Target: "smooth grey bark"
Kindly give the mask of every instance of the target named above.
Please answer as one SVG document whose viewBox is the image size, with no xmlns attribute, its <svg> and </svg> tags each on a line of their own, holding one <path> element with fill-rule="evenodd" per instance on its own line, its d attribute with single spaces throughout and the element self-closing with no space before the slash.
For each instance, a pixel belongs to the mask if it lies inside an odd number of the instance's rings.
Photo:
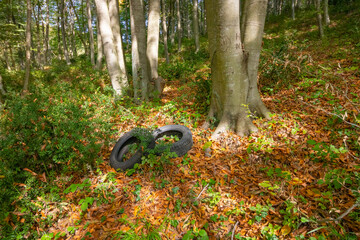
<svg viewBox="0 0 360 240">
<path fill-rule="evenodd" d="M 184 30 L 186 34 L 186 37 L 189 38 L 190 38 L 191 34 L 190 20 L 189 13 L 189 2 L 187 1 L 186 0 L 184 5 L 183 3 L 183 7 L 182 9 L 184 17 L 185 15 L 184 22 Z"/>
<path fill-rule="evenodd" d="M 169 20 L 169 31 L 168 31 L 171 47 L 175 42 L 175 5 L 175 0 L 170 0 L 169 13 L 170 11 L 168 22 Z"/>
<path fill-rule="evenodd" d="M 314 0 L 317 2 L 315 2 L 317 13 L 317 18 L 319 30 L 319 34 L 320 38 L 323 38 L 324 36 L 324 32 L 322 22 L 321 5 L 321 0 Z"/>
<path fill-rule="evenodd" d="M 98 70 L 100 70 L 102 66 L 103 52 L 103 46 L 101 36 L 99 25 L 99 21 L 97 21 L 97 59 L 95 68 Z"/>
<path fill-rule="evenodd" d="M 132 48 L 132 69 L 134 88 L 134 98 L 137 102 L 139 98 L 143 101 L 148 100 L 149 96 L 149 79 L 148 62 L 146 54 L 146 39 L 144 10 L 143 1 L 139 0 L 130 0 L 130 16 L 131 26 Z"/>
<path fill-rule="evenodd" d="M 193 24 L 195 44 L 195 53 L 197 53 L 198 52 L 200 47 L 199 38 L 199 29 L 198 12 L 198 0 L 193 0 L 193 10 L 192 8 L 193 16 Z"/>
<path fill-rule="evenodd" d="M 118 0 L 108 0 L 109 8 L 110 20 L 114 43 L 117 55 L 118 62 L 120 67 L 122 85 L 125 85 L 124 86 L 128 84 L 128 78 L 127 76 L 125 62 L 123 49 L 121 35 L 120 23 L 119 14 L 119 5 Z"/>
<path fill-rule="evenodd" d="M 182 51 L 181 50 L 182 36 L 182 32 L 181 17 L 181 13 L 180 8 L 181 10 L 180 1 L 181 0 L 176 0 L 177 17 L 177 27 L 178 43 L 178 52 Z"/>
<path fill-rule="evenodd" d="M 295 20 L 295 0 L 292 0 L 291 4 L 292 12 L 292 20 Z"/>
<path fill-rule="evenodd" d="M 122 76 L 118 60 L 116 51 L 113 40 L 113 35 L 112 30 L 110 24 L 110 17 L 106 0 L 95 0 L 97 12 L 97 15 L 99 20 L 99 24 L 102 41 L 105 54 L 107 67 L 110 77 L 111 82 L 114 90 L 117 95 L 121 95 L 127 86 L 127 81 L 122 80 Z"/>
<path fill-rule="evenodd" d="M 86 11 L 89 34 L 89 37 L 90 53 L 91 64 L 94 66 L 95 65 L 94 48 L 94 38 L 91 17 L 91 15 L 90 0 L 86 0 Z"/>
<path fill-rule="evenodd" d="M 261 45 L 263 36 L 263 32 L 265 23 L 268 0 L 246 0 L 250 2 L 247 6 L 247 16 L 245 32 L 244 39 L 244 48 L 248 55 L 247 65 L 247 69 L 249 80 L 249 89 L 248 93 L 247 104 L 251 112 L 255 114 L 260 117 L 264 117 L 270 120 L 270 111 L 266 107 L 262 101 L 258 90 L 257 83 L 258 69 L 260 57 Z"/>
<path fill-rule="evenodd" d="M 50 1 L 48 0 L 46 0 L 46 14 L 45 31 L 44 46 L 45 50 L 44 55 L 44 60 L 45 64 L 48 64 L 49 60 L 49 26 L 50 12 L 49 7 Z"/>
<path fill-rule="evenodd" d="M 61 0 L 60 6 L 61 22 L 61 28 L 62 38 L 63 50 L 65 58 L 67 65 L 70 65 L 70 61 L 67 44 L 66 37 L 65 20 L 65 4 L 64 0 Z"/>
<path fill-rule="evenodd" d="M 330 20 L 328 8 L 328 0 L 324 0 L 324 14 L 325 24 L 327 27 L 330 23 Z"/>
<path fill-rule="evenodd" d="M 70 18 L 68 22 L 69 22 L 70 33 L 71 33 L 70 37 L 71 51 L 71 55 L 72 57 L 76 57 L 77 55 L 76 40 L 75 23 L 75 18 L 73 8 L 69 9 L 69 16 Z"/>
<path fill-rule="evenodd" d="M 23 85 L 23 91 L 28 91 L 29 81 L 30 76 L 31 56 L 31 16 L 32 12 L 31 5 L 31 0 L 27 0 L 27 13 L 26 32 L 26 39 L 25 43 L 26 55 L 25 74 L 25 77 Z"/>
<path fill-rule="evenodd" d="M 79 32 L 75 30 L 75 32 L 78 36 L 83 45 L 83 46 L 85 50 L 85 54 L 88 55 L 88 48 L 86 42 L 83 37 L 83 35 L 82 37 L 84 30 L 83 31 L 84 27 L 81 30 L 81 25 L 79 25 L 79 27 L 81 32 Z M 82 22 L 78 15 L 73 3 L 72 0 L 70 0 L 70 3 L 73 11 L 75 15 L 78 22 Z"/>
<path fill-rule="evenodd" d="M 160 0 L 150 0 L 149 7 L 149 13 L 147 43 L 147 57 L 149 62 L 150 68 L 150 76 L 151 78 L 150 82 L 155 84 L 155 88 L 159 95 L 162 93 L 161 79 L 158 75 L 158 58 L 159 40 L 160 28 L 159 24 L 160 16 Z"/>
<path fill-rule="evenodd" d="M 164 45 L 164 53 L 167 65 L 170 61 L 169 59 L 168 46 L 168 39 L 167 34 L 168 36 L 167 27 L 166 16 L 167 14 L 165 2 L 165 0 L 161 0 L 161 10 L 162 32 L 163 39 Z"/>
<path fill-rule="evenodd" d="M 40 20 L 41 6 L 39 0 L 37 3 L 36 26 L 37 44 L 37 54 L 36 58 L 37 64 L 41 69 L 43 68 L 42 55 L 42 50 L 41 48 L 42 44 L 42 40 L 40 28 Z"/>
<path fill-rule="evenodd" d="M 220 122 L 213 134 L 212 139 L 216 140 L 223 133 L 229 130 L 234 130 L 238 135 L 243 136 L 258 130 L 253 124 L 249 116 L 248 110 L 265 115 L 269 112 L 262 102 L 259 94 L 257 91 L 257 73 L 259 56 L 261 45 L 264 21 L 266 12 L 267 0 L 250 0 L 245 4 L 245 8 L 246 15 L 244 27 L 244 41 L 242 41 L 240 29 L 240 4 L 239 0 L 206 0 L 206 11 L 209 16 L 215 16 L 211 18 L 207 18 L 211 67 L 212 84 L 211 103 L 209 113 L 209 118 L 216 117 Z M 261 108 L 265 107 L 266 111 Z"/>
</svg>

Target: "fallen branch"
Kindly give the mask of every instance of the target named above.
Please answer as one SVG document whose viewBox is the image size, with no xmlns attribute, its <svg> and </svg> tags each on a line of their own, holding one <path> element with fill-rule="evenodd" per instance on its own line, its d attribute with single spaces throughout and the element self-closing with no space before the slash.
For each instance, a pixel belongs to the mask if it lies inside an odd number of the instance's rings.
<svg viewBox="0 0 360 240">
<path fill-rule="evenodd" d="M 317 223 L 330 222 L 332 221 L 337 222 L 344 218 L 346 216 L 355 208 L 359 206 L 360 206 L 360 203 L 356 203 L 354 204 L 342 214 L 337 218 L 336 219 L 332 218 L 318 220 Z"/>
<path fill-rule="evenodd" d="M 235 231 L 236 228 L 239 222 L 240 221 L 237 221 L 234 227 L 233 227 L 231 239 L 232 240 L 234 239 Z"/>
<path fill-rule="evenodd" d="M 207 184 L 202 190 L 199 194 L 195 200 L 196 202 L 198 200 L 201 195 L 205 190 L 208 186 L 210 184 Z"/>
<path fill-rule="evenodd" d="M 318 110 L 320 110 L 326 113 L 326 114 L 334 116 L 342 120 L 343 122 L 352 126 L 360 129 L 360 126 L 358 125 L 345 120 L 344 118 L 339 115 L 338 115 L 334 113 L 329 112 L 322 108 L 314 106 L 301 100 L 299 100 L 303 103 Z"/>
</svg>

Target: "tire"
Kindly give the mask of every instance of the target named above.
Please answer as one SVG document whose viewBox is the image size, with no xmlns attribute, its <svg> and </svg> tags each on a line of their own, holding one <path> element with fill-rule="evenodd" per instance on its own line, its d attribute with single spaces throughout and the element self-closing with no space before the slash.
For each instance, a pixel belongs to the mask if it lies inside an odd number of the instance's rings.
<svg viewBox="0 0 360 240">
<path fill-rule="evenodd" d="M 164 136 L 174 136 L 176 135 L 179 139 L 180 140 L 176 142 L 171 144 L 166 144 L 160 145 L 155 147 L 155 154 L 159 155 L 165 152 L 170 148 L 170 152 L 173 152 L 177 154 L 177 157 L 180 157 L 186 154 L 191 148 L 193 144 L 192 134 L 190 130 L 190 129 L 185 126 L 181 125 L 167 125 L 157 129 L 153 132 L 153 136 L 155 140 L 155 141 L 163 137 Z"/>
<path fill-rule="evenodd" d="M 142 129 L 134 129 L 126 133 L 118 140 L 113 149 L 110 156 L 110 165 L 116 170 L 125 170 L 131 168 L 133 168 L 136 163 L 140 163 L 142 156 L 148 154 L 147 150 L 155 148 L 155 141 L 150 132 L 146 130 Z M 134 143 L 138 143 L 145 147 L 138 149 L 127 161 L 122 161 L 125 154 L 129 152 L 129 145 Z M 145 151 L 141 150 L 145 148 Z"/>
</svg>

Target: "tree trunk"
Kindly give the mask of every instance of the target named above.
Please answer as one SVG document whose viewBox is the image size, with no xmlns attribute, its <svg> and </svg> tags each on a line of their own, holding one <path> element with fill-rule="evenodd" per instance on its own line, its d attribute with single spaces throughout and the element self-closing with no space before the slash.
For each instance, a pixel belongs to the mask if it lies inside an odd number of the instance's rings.
<svg viewBox="0 0 360 240">
<path fill-rule="evenodd" d="M 147 44 L 147 55 L 150 67 L 150 74 L 151 80 L 150 82 L 155 84 L 155 88 L 159 96 L 162 92 L 161 79 L 158 75 L 158 59 L 159 39 L 159 35 L 160 29 L 159 31 L 160 9 L 160 0 L 150 0 L 149 11 L 148 29 Z"/>
<path fill-rule="evenodd" d="M 129 15 L 128 10 L 129 12 L 129 8 L 130 7 L 126 6 L 124 16 L 125 14 L 125 21 L 124 19 L 125 29 L 125 36 L 126 50 L 128 50 L 130 45 L 129 32 Z"/>
<path fill-rule="evenodd" d="M 267 0 L 252 0 L 247 4 L 245 30 L 244 38 L 244 42 L 241 41 L 239 9 L 239 0 L 222 0 L 210 1 L 206 1 L 206 11 L 209 16 L 215 16 L 207 19 L 213 87 L 209 117 L 216 117 L 221 120 L 212 136 L 212 139 L 218 139 L 221 134 L 228 130 L 234 130 L 238 135 L 243 136 L 257 130 L 253 124 L 249 116 L 248 110 L 257 111 L 256 113 L 266 115 L 268 110 L 259 111 L 263 104 L 257 91 L 257 69 L 262 37 L 263 28 L 265 19 Z"/>
<path fill-rule="evenodd" d="M 324 34 L 322 22 L 321 5 L 321 0 L 316 0 L 315 5 L 316 5 L 317 15 L 318 24 L 319 30 L 319 35 L 321 39 L 324 37 Z"/>
<path fill-rule="evenodd" d="M 97 56 L 96 69 L 99 70 L 100 70 L 102 66 L 103 52 L 103 46 L 101 36 L 99 25 L 99 21 L 97 21 Z"/>
<path fill-rule="evenodd" d="M 170 42 L 171 46 L 174 45 L 175 39 L 175 8 L 174 4 L 175 4 L 174 0 L 170 0 L 170 7 L 169 12 L 170 10 L 169 23 L 169 34 Z"/>
<path fill-rule="evenodd" d="M 58 51 L 58 59 L 61 60 L 62 58 L 61 39 L 61 35 L 60 37 L 61 29 L 61 22 L 60 18 L 61 14 L 61 3 L 59 3 L 59 0 L 56 0 L 58 12 L 57 17 L 57 41 L 58 45 L 57 43 Z"/>
<path fill-rule="evenodd" d="M 176 0 L 177 16 L 177 25 L 178 41 L 178 52 L 182 51 L 181 50 L 182 36 L 182 32 L 181 17 L 180 8 L 181 8 L 180 4 L 180 0 Z"/>
<path fill-rule="evenodd" d="M 250 2 L 246 10 L 247 14 L 247 18 L 244 39 L 244 48 L 248 55 L 247 66 L 249 81 L 249 89 L 248 93 L 247 104 L 251 112 L 255 114 L 260 117 L 264 117 L 270 120 L 270 111 L 266 107 L 262 101 L 257 87 L 257 79 L 260 54 L 266 15 L 267 9 L 267 0 L 247 0 Z"/>
<path fill-rule="evenodd" d="M 81 32 L 75 30 L 75 32 L 78 36 L 83 45 L 85 52 L 86 55 L 88 55 L 88 48 L 86 43 L 82 35 L 83 33 L 83 31 Z M 72 0 L 70 0 L 70 3 L 75 15 L 78 22 L 82 21 L 81 20 L 78 15 L 73 3 Z M 81 31 L 81 29 L 80 25 L 81 26 L 79 23 L 79 27 Z"/>
<path fill-rule="evenodd" d="M 72 57 L 76 57 L 77 55 L 76 40 L 75 23 L 75 17 L 73 9 L 71 7 L 69 14 L 69 18 L 70 18 L 68 22 L 69 22 L 70 34 L 71 32 L 70 39 L 71 47 Z"/>
<path fill-rule="evenodd" d="M 63 49 L 65 58 L 67 65 L 70 65 L 70 61 L 67 44 L 66 37 L 65 20 L 65 4 L 64 0 L 61 0 L 60 6 L 61 16 L 61 29 L 62 37 Z"/>
<path fill-rule="evenodd" d="M 328 0 L 324 0 L 324 12 L 325 24 L 327 27 L 330 23 L 330 19 L 328 9 Z"/>
<path fill-rule="evenodd" d="M 119 14 L 119 5 L 118 0 L 108 0 L 109 8 L 110 20 L 112 31 L 114 42 L 115 47 L 117 55 L 118 63 L 120 67 L 122 83 L 124 86 L 128 84 L 128 80 L 125 63 L 123 48 L 122 43 L 121 34 Z"/>
<path fill-rule="evenodd" d="M 40 27 L 40 18 L 41 8 L 40 1 L 38 1 L 37 4 L 37 9 L 36 22 L 36 26 L 37 44 L 37 65 L 41 68 L 43 67 L 42 58 L 42 53 L 41 48 L 42 44 L 41 40 L 42 42 Z"/>
<path fill-rule="evenodd" d="M 45 64 L 48 64 L 49 60 L 49 21 L 50 17 L 49 4 L 50 4 L 49 0 L 46 0 L 46 26 L 44 44 L 45 50 L 44 54 Z"/>
<path fill-rule="evenodd" d="M 195 44 L 195 53 L 197 53 L 198 52 L 200 47 L 199 38 L 199 30 L 198 13 L 198 0 L 193 0 L 193 24 Z"/>
<path fill-rule="evenodd" d="M 295 0 L 292 0 L 291 4 L 292 12 L 292 19 L 295 20 Z"/>
<path fill-rule="evenodd" d="M 94 48 L 94 41 L 93 30 L 92 26 L 91 15 L 90 0 L 86 0 L 86 6 L 87 20 L 89 33 L 89 37 L 90 53 L 91 64 L 94 66 L 95 65 Z"/>
<path fill-rule="evenodd" d="M 168 36 L 167 27 L 166 15 L 167 13 L 165 4 L 165 0 L 161 0 L 161 4 L 162 20 L 162 33 L 164 44 L 164 52 L 166 60 L 166 63 L 169 64 L 170 60 L 169 61 L 168 45 L 168 41 L 167 34 Z"/>
<path fill-rule="evenodd" d="M 138 101 L 139 96 L 138 93 L 141 89 L 141 94 L 140 99 L 144 101 L 144 100 L 148 100 L 149 96 L 148 93 L 149 83 L 149 79 L 148 62 L 146 54 L 146 39 L 145 22 L 143 1 L 139 0 L 130 0 L 130 12 L 131 26 L 132 48 L 132 68 L 134 88 L 134 95 L 135 101 Z"/>
<path fill-rule="evenodd" d="M 25 77 L 23 87 L 23 91 L 28 91 L 29 81 L 30 75 L 31 55 L 31 13 L 32 15 L 31 8 L 31 0 L 27 0 L 27 13 L 26 32 L 26 43 L 25 41 L 26 47 L 25 45 L 26 51 L 26 58 L 25 73 Z"/>
<path fill-rule="evenodd" d="M 190 20 L 189 13 L 189 2 L 187 1 L 186 0 L 184 5 L 183 3 L 183 9 L 182 9 L 184 17 L 185 15 L 184 22 L 184 30 L 186 34 L 186 38 L 190 38 L 191 34 Z"/>
<path fill-rule="evenodd" d="M 127 82 L 125 78 L 124 80 L 121 72 L 119 63 L 117 57 L 116 51 L 113 40 L 113 35 L 112 30 L 110 24 L 110 17 L 106 0 L 95 0 L 97 12 L 97 14 L 99 21 L 100 30 L 103 46 L 106 58 L 106 62 L 112 85 L 117 95 L 122 95 L 124 88 L 127 87 Z"/>
</svg>

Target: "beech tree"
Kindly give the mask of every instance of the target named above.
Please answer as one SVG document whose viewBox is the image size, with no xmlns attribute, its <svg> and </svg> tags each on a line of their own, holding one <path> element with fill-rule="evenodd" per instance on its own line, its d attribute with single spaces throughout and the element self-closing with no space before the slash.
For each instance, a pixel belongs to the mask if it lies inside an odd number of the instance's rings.
<svg viewBox="0 0 360 240">
<path fill-rule="evenodd" d="M 319 33 L 320 38 L 323 38 L 324 36 L 324 32 L 322 22 L 321 5 L 321 0 L 315 0 L 315 4 L 317 13 L 317 19 L 318 23 Z"/>
<path fill-rule="evenodd" d="M 170 62 L 169 58 L 168 47 L 168 38 L 167 23 L 166 19 L 167 13 L 166 9 L 165 0 L 161 0 L 161 13 L 162 29 L 162 33 L 164 45 L 164 54 L 166 59 L 166 63 L 168 63 Z"/>
<path fill-rule="evenodd" d="M 95 0 L 97 12 L 97 14 L 99 21 L 99 27 L 103 45 L 103 49 L 104 49 L 107 67 L 110 77 L 112 85 L 117 95 L 122 95 L 123 91 L 128 85 L 127 79 L 125 77 L 122 73 L 119 64 L 117 52 L 114 43 L 113 38 L 113 34 L 112 29 L 110 25 L 110 18 L 108 6 L 106 0 Z"/>
<path fill-rule="evenodd" d="M 102 66 L 103 52 L 103 46 L 101 36 L 99 25 L 99 21 L 97 21 L 97 59 L 95 68 L 98 70 L 100 70 Z"/>
<path fill-rule="evenodd" d="M 254 114 L 264 117 L 269 118 L 269 111 L 263 103 L 257 88 L 257 78 L 258 64 L 267 6 L 267 0 L 246 0 L 243 11 L 247 14 L 244 19 L 245 23 L 243 28 L 240 28 L 239 0 L 206 0 L 206 6 L 210 54 L 211 60 L 212 82 L 213 82 L 209 117 L 215 117 L 221 120 L 212 136 L 213 139 L 217 139 L 222 133 L 228 130 L 234 130 L 238 135 L 243 136 L 257 130 L 248 114 L 249 110 Z"/>
<path fill-rule="evenodd" d="M 177 17 L 177 29 L 176 29 L 178 37 L 178 50 L 180 53 L 181 49 L 182 38 L 182 34 L 181 13 L 180 8 L 181 8 L 180 4 L 180 0 L 176 0 Z"/>
<path fill-rule="evenodd" d="M 150 74 L 151 80 L 150 82 L 155 84 L 155 89 L 159 94 L 162 92 L 161 79 L 158 75 L 158 60 L 159 38 L 159 34 L 160 6 L 160 0 L 150 0 L 148 25 L 147 46 L 147 55 L 150 67 Z"/>
<path fill-rule="evenodd" d="M 65 20 L 65 1 L 63 0 L 61 0 L 60 4 L 60 8 L 61 24 L 61 30 L 62 38 L 63 50 L 66 62 L 69 66 L 70 63 L 70 60 L 68 50 L 66 37 Z"/>
<path fill-rule="evenodd" d="M 327 27 L 330 23 L 330 20 L 328 8 L 328 0 L 324 0 L 324 14 L 325 24 Z"/>
<path fill-rule="evenodd" d="M 92 24 L 91 15 L 90 0 L 86 0 L 86 9 L 87 19 L 89 34 L 89 38 L 90 52 L 90 56 L 91 62 L 93 66 L 95 65 L 94 48 L 94 40 Z"/>
<path fill-rule="evenodd" d="M 24 91 L 28 91 L 29 80 L 30 76 L 31 58 L 31 19 L 32 11 L 31 4 L 31 0 L 27 0 L 27 14 L 26 33 L 26 39 L 25 43 L 26 53 L 26 60 L 25 73 L 25 77 L 24 81 L 23 88 Z"/>
<path fill-rule="evenodd" d="M 122 82 L 127 83 L 128 81 L 125 64 L 124 54 L 123 49 L 121 35 L 121 31 L 119 19 L 119 4 L 118 0 L 108 0 L 110 17 L 111 28 L 113 36 L 115 48 L 117 56 L 118 63 L 120 67 L 120 70 Z"/>
<path fill-rule="evenodd" d="M 193 0 L 193 28 L 195 43 L 196 53 L 198 52 L 200 47 L 199 40 L 199 31 L 198 14 L 198 0 Z"/>
<path fill-rule="evenodd" d="M 148 100 L 149 96 L 149 82 L 148 62 L 146 54 L 146 44 L 147 46 L 146 37 L 145 21 L 144 12 L 144 5 L 143 1 L 139 0 L 130 0 L 130 19 L 131 25 L 132 59 L 132 71 L 134 90 L 134 98 L 136 102 L 139 99 L 144 100 Z"/>
</svg>

